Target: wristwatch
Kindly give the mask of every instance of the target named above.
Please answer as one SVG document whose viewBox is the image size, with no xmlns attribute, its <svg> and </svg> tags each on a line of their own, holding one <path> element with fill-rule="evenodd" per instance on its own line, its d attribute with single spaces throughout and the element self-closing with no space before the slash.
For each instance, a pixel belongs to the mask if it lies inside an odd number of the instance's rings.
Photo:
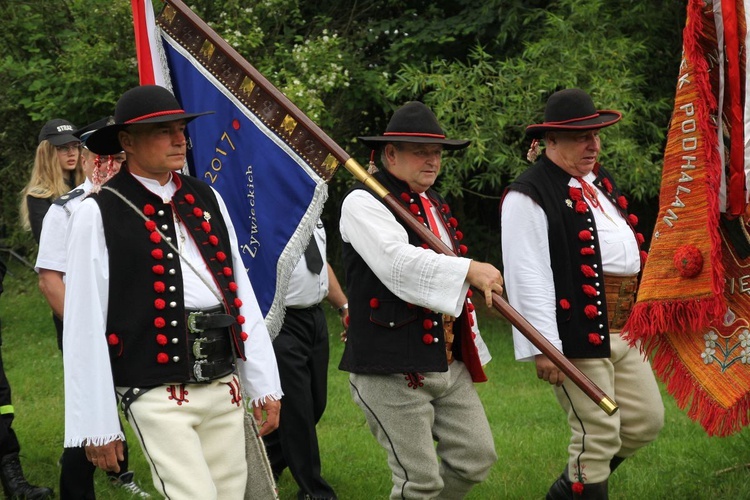
<svg viewBox="0 0 750 500">
<path fill-rule="evenodd" d="M 338 313 L 341 315 L 343 315 L 346 310 L 347 312 L 349 307 L 347 302 L 341 306 L 337 308 Z"/>
</svg>

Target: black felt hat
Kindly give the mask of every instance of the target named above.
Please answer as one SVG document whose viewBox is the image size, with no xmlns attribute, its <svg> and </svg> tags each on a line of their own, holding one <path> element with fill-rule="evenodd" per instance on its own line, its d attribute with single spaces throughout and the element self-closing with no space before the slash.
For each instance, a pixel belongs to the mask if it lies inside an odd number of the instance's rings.
<svg viewBox="0 0 750 500">
<path fill-rule="evenodd" d="M 179 120 L 185 120 L 189 121 L 199 116 L 214 113 L 212 111 L 197 113 L 188 113 L 183 110 L 177 100 L 170 91 L 163 87 L 155 85 L 145 85 L 130 89 L 121 96 L 116 105 L 113 124 L 101 128 L 92 133 L 86 140 L 86 145 L 89 150 L 101 155 L 109 155 L 116 154 L 123 150 L 119 142 L 118 133 L 130 125 L 139 124 L 160 123 Z"/>
<path fill-rule="evenodd" d="M 416 101 L 411 101 L 402 106 L 394 112 L 387 126 L 386 131 L 382 136 L 372 136 L 358 137 L 359 140 L 372 149 L 376 149 L 388 142 L 404 142 L 434 144 L 442 144 L 446 150 L 455 150 L 462 149 L 468 146 L 471 141 L 465 140 L 454 140 L 446 139 L 444 132 L 441 128 L 434 113 L 423 103 Z"/>
<path fill-rule="evenodd" d="M 623 117 L 620 112 L 612 110 L 597 110 L 590 96 L 583 90 L 574 88 L 561 90 L 551 95 L 546 104 L 543 123 L 531 125 L 526 128 L 526 136 L 539 139 L 548 131 L 576 131 L 598 129 L 613 125 Z"/>
</svg>

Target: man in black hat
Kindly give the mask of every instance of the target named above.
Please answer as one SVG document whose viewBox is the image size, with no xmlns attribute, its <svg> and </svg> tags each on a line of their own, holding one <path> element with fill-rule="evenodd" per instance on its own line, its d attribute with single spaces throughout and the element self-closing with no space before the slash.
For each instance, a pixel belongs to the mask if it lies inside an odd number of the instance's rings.
<svg viewBox="0 0 750 500">
<path fill-rule="evenodd" d="M 638 249 L 645 239 L 636 231 L 637 217 L 627 212 L 627 203 L 610 174 L 596 162 L 601 148 L 599 130 L 622 119 L 618 111 L 597 110 L 588 94 L 580 89 L 565 89 L 551 95 L 545 109 L 544 123 L 528 126 L 525 133 L 534 140 L 529 155 L 533 162 L 539 153 L 539 139 L 547 146 L 536 162 L 510 185 L 501 205 L 501 222 L 504 269 L 510 303 L 604 392 L 613 396 L 619 407 L 619 413 L 609 417 L 542 354 L 514 329 L 516 360 L 535 362 L 538 377 L 552 384 L 558 401 L 567 414 L 572 435 L 568 451 L 570 457 L 563 473 L 551 486 L 546 499 L 590 498 L 607 499 L 607 480 L 611 472 L 625 459 L 656 438 L 663 424 L 663 405 L 652 370 L 637 347 L 630 347 L 620 334 L 635 297 L 637 278 L 646 254 Z"/>
<path fill-rule="evenodd" d="M 66 446 L 85 446 L 88 457 L 97 468 L 118 471 L 124 437 L 117 416 L 115 391 L 150 463 L 155 489 L 168 498 L 243 498 L 247 473 L 244 430 L 245 398 L 249 400 L 262 436 L 276 429 L 282 392 L 270 339 L 239 253 L 235 232 L 220 194 L 201 181 L 178 173 L 186 162 L 186 122 L 206 113 L 185 113 L 169 90 L 156 86 L 140 86 L 126 92 L 117 103 L 113 124 L 99 129 L 86 140 L 88 149 L 103 156 L 125 150 L 127 158 L 120 171 L 97 193 L 82 201 L 71 217 L 68 233 L 64 336 Z"/>
<path fill-rule="evenodd" d="M 482 367 L 488 357 L 481 357 L 469 285 L 482 289 L 491 300 L 491 292 L 502 293 L 502 276 L 494 266 L 465 258 L 466 248 L 460 241 L 463 237 L 446 201 L 431 188 L 440 170 L 442 150 L 456 150 L 468 147 L 468 141 L 447 139 L 430 108 L 419 102 L 409 102 L 394 112 L 384 135 L 359 139 L 374 150 L 380 149 L 384 169 L 374 176 L 420 220 L 460 257 L 441 255 L 423 247 L 418 235 L 362 184 L 356 184 L 343 199 L 340 224 L 351 321 L 340 369 L 350 372 L 350 386 L 353 399 L 361 407 L 375 437 L 387 452 L 393 483 L 391 498 L 463 498 L 473 486 L 484 480 L 497 458 L 487 418 L 472 382 L 486 380 Z"/>
</svg>

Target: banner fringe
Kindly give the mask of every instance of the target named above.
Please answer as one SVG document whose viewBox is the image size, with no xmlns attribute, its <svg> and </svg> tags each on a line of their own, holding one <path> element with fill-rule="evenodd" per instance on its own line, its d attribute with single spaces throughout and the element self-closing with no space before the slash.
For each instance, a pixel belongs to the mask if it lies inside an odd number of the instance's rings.
<svg viewBox="0 0 750 500">
<path fill-rule="evenodd" d="M 653 337 L 644 341 L 642 348 L 647 355 L 652 356 L 652 366 L 659 377 L 665 384 L 667 390 L 674 398 L 677 405 L 681 410 L 686 411 L 689 418 L 694 421 L 699 422 L 709 436 L 725 437 L 739 431 L 750 423 L 750 393 L 728 408 L 724 407 L 717 403 L 696 380 L 682 363 L 669 342 L 661 337 Z"/>
</svg>

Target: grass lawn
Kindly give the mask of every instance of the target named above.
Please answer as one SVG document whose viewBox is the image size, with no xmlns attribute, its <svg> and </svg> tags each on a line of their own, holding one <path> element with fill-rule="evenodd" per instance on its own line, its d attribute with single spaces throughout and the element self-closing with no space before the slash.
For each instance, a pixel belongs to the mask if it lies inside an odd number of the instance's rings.
<svg viewBox="0 0 750 500">
<path fill-rule="evenodd" d="M 487 481 L 472 490 L 469 499 L 541 499 L 564 466 L 568 433 L 563 414 L 547 384 L 537 380 L 532 365 L 514 362 L 509 327 L 503 319 L 479 306 L 480 326 L 494 358 L 487 368 L 490 381 L 477 386 L 491 424 L 499 457 Z M 56 464 L 62 450 L 64 418 L 63 401 L 62 360 L 57 348 L 50 310 L 37 288 L 35 274 L 13 261 L 5 281 L 5 292 L 0 300 L 0 318 L 2 322 L 3 357 L 7 375 L 11 383 L 16 417 L 14 426 L 22 445 L 21 460 L 28 479 L 33 483 L 58 488 L 59 470 Z M 726 438 L 709 438 L 698 424 L 691 421 L 678 409 L 670 396 L 663 391 L 667 422 L 658 440 L 622 465 L 610 480 L 610 499 L 750 499 L 750 429 Z M 342 350 L 335 311 L 329 310 L 331 330 L 331 362 L 329 370 L 329 397 L 327 410 L 318 427 L 324 476 L 333 486 L 342 500 L 363 500 L 389 497 L 390 475 L 384 453 L 371 435 L 361 412 L 351 399 L 348 390 L 347 374 L 336 369 Z M 153 494 L 148 467 L 136 442 L 126 425 L 131 446 L 131 465 L 141 486 Z M 103 499 L 129 498 L 107 484 L 105 474 L 97 471 L 97 495 Z M 296 485 L 286 471 L 279 480 L 280 495 L 283 500 L 296 499 Z"/>
</svg>

